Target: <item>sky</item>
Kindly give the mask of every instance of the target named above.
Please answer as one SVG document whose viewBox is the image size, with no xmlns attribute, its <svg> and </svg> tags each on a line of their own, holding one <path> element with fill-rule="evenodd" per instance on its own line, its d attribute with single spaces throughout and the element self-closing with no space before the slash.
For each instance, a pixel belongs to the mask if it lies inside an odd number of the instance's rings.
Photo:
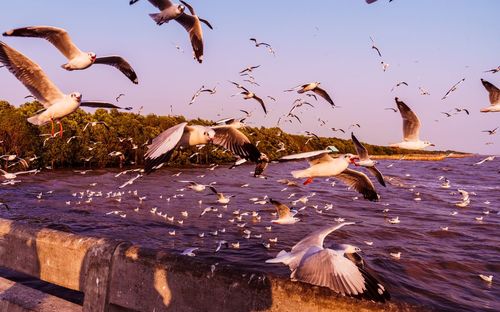
<svg viewBox="0 0 500 312">
<path fill-rule="evenodd" d="M 500 87 L 500 75 L 483 72 L 500 65 L 500 28 L 498 24 L 499 0 L 392 0 L 381 0 L 369 5 L 363 0 L 323 1 L 228 1 L 190 1 L 197 14 L 212 23 L 213 31 L 203 26 L 205 47 L 204 62 L 199 65 L 193 58 L 187 32 L 175 20 L 158 27 L 147 14 L 158 11 L 148 1 L 142 0 L 130 7 L 127 0 L 94 0 L 78 1 L 56 0 L 17 0 L 3 2 L 0 14 L 0 30 L 37 25 L 57 26 L 67 30 L 76 44 L 84 51 L 94 51 L 98 56 L 119 55 L 128 60 L 138 74 L 140 85 L 134 85 L 118 71 L 108 66 L 96 65 L 82 71 L 65 72 L 60 66 L 66 62 L 64 57 L 46 41 L 40 39 L 4 37 L 0 39 L 37 62 L 64 93 L 81 92 L 85 100 L 113 101 L 118 94 L 125 93 L 118 104 L 138 108 L 144 106 L 143 113 L 184 115 L 189 118 L 219 119 L 227 117 L 242 117 L 241 109 L 253 111 L 247 122 L 253 126 L 275 126 L 279 117 L 289 111 L 298 94 L 282 91 L 300 84 L 316 81 L 328 92 L 339 108 L 334 109 L 325 101 L 308 99 L 315 107 L 304 107 L 298 110 L 302 123 L 282 123 L 281 127 L 289 133 L 303 133 L 306 129 L 322 136 L 336 136 L 348 139 L 350 134 L 332 133 L 331 127 L 347 129 L 352 123 L 359 123 L 361 128 L 351 129 L 362 142 L 381 145 L 388 145 L 402 140 L 402 123 L 400 115 L 383 108 L 396 107 L 394 97 L 398 96 L 416 112 L 422 122 L 421 139 L 432 141 L 438 150 L 453 150 L 489 154 L 500 154 L 500 134 L 490 136 L 480 131 L 500 127 L 500 113 L 480 113 L 479 108 L 489 106 L 488 94 L 480 82 L 481 77 Z M 265 115 L 257 102 L 233 95 L 239 91 L 227 80 L 244 82 L 238 73 L 247 66 L 261 65 L 253 74 L 260 86 L 246 84 L 249 89 L 265 100 L 269 113 Z M 0 98 L 16 105 L 22 104 L 28 92 L 6 69 L 0 69 Z M 214 95 L 202 94 L 193 105 L 188 105 L 191 97 L 202 85 L 218 89 Z M 269 43 L 276 52 L 275 57 L 264 48 L 256 48 L 249 40 L 250 36 Z M 456 107 L 469 109 L 470 115 L 462 113 L 447 118 L 443 113 Z M 440 100 L 448 89 L 464 77 L 465 81 L 446 100 Z M 381 59 L 371 47 L 370 35 L 382 53 Z M 405 81 L 409 84 L 390 91 L 398 81 Z M 431 95 L 421 96 L 418 87 L 426 89 Z M 382 71 L 381 60 L 390 65 L 386 72 Z M 277 102 L 267 99 L 268 95 L 276 98 Z M 325 121 L 326 125 L 320 125 L 319 118 Z"/>
</svg>

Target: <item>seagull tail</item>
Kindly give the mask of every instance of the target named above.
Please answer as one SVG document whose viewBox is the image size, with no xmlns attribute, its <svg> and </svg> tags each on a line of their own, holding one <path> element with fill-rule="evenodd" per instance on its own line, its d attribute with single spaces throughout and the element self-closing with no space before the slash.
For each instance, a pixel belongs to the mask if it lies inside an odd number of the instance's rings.
<svg viewBox="0 0 500 312">
<path fill-rule="evenodd" d="M 283 263 L 287 265 L 290 261 L 290 253 L 289 253 L 284 250 L 283 250 L 279 252 L 275 258 L 270 259 L 266 260 L 266 263 Z"/>
<path fill-rule="evenodd" d="M 40 115 L 36 115 L 27 119 L 29 123 L 39 126 L 44 124 L 47 122 L 41 118 L 40 119 Z"/>
<path fill-rule="evenodd" d="M 308 177 L 307 170 L 295 170 L 297 171 L 292 171 L 291 174 L 292 174 L 294 178 L 301 178 Z"/>
<path fill-rule="evenodd" d="M 163 18 L 163 16 L 159 13 L 153 13 L 148 15 L 155 21 L 157 25 L 162 25 L 164 23 Z"/>
</svg>

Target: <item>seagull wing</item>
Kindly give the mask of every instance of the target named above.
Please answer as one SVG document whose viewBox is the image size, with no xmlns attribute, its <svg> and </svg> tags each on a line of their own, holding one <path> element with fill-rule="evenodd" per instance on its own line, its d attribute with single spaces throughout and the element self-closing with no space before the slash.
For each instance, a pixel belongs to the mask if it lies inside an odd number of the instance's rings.
<svg viewBox="0 0 500 312">
<path fill-rule="evenodd" d="M 148 0 L 152 5 L 156 7 L 161 11 L 162 11 L 172 6 L 172 2 L 169 0 Z"/>
<path fill-rule="evenodd" d="M 183 12 L 179 17 L 174 19 L 184 27 L 189 34 L 192 47 L 196 60 L 200 63 L 202 62 L 203 50 L 204 49 L 203 45 L 203 41 L 200 23 L 197 16 L 190 15 Z"/>
<path fill-rule="evenodd" d="M 364 173 L 349 169 L 347 169 L 334 177 L 337 178 L 363 195 L 365 199 L 372 201 L 377 201 L 379 198 L 379 196 L 375 190 L 373 183 L 370 180 Z"/>
<path fill-rule="evenodd" d="M 355 134 L 351 133 L 351 137 L 354 144 L 355 149 L 361 161 L 362 160 L 367 160 L 369 157 L 367 149 L 362 145 L 354 135 Z"/>
<path fill-rule="evenodd" d="M 33 37 L 42 38 L 47 40 L 55 46 L 68 60 L 73 58 L 77 56 L 83 52 L 72 42 L 72 41 L 69 35 L 66 30 L 60 28 L 48 26 L 34 26 L 30 27 L 27 27 L 10 30 L 2 34 L 6 36 Z"/>
<path fill-rule="evenodd" d="M 267 110 L 264 102 L 261 98 L 255 95 L 253 97 L 255 100 L 259 102 L 265 113 L 266 114 L 267 114 Z"/>
<path fill-rule="evenodd" d="M 231 126 L 215 126 L 211 127 L 215 132 L 215 136 L 213 140 L 213 144 L 219 145 L 225 148 L 235 154 L 243 158 L 248 159 L 254 162 L 258 162 L 261 154 L 255 145 L 251 143 L 247 137 L 241 132 L 237 129 Z"/>
<path fill-rule="evenodd" d="M 370 173 L 376 177 L 378 182 L 383 186 L 386 187 L 386 186 L 383 175 L 382 174 L 375 166 L 371 166 L 373 167 L 366 167 L 366 168 Z"/>
<path fill-rule="evenodd" d="M 333 161 L 333 157 L 329 156 L 330 151 L 326 150 L 317 150 L 319 151 L 314 151 L 295 154 L 285 156 L 279 159 L 281 161 L 295 160 L 302 159 L 307 159 L 309 162 L 311 166 L 320 162 L 331 161 Z"/>
<path fill-rule="evenodd" d="M 55 102 L 63 99 L 65 95 L 53 83 L 46 75 L 43 71 L 41 67 L 24 55 L 0 41 L 0 62 L 4 64 L 15 77 L 42 103 L 45 108 L 47 108 Z"/>
<path fill-rule="evenodd" d="M 485 80 L 481 79 L 481 81 L 483 85 L 489 93 L 489 98 L 491 105 L 496 105 L 500 104 L 500 89 L 491 83 Z"/>
<path fill-rule="evenodd" d="M 317 94 L 321 96 L 322 97 L 333 106 L 335 106 L 334 102 L 333 101 L 327 92 L 321 88 L 317 87 L 312 90 L 312 91 Z"/>
<path fill-rule="evenodd" d="M 105 57 L 101 57 L 97 58 L 96 57 L 95 64 L 103 64 L 112 66 L 118 69 L 119 70 L 128 78 L 135 84 L 138 84 L 138 79 L 136 74 L 134 70 L 131 66 L 126 60 L 119 56 L 109 56 Z"/>
<path fill-rule="evenodd" d="M 305 255 L 300 264 L 291 274 L 292 279 L 297 280 L 319 286 L 327 287 L 343 295 L 348 295 L 355 296 L 360 295 L 366 290 L 365 281 L 362 274 L 356 265 L 342 255 L 342 253 L 329 249 L 324 249 L 309 255 Z"/>
<path fill-rule="evenodd" d="M 122 107 L 117 106 L 113 104 L 105 102 L 91 101 L 87 101 L 89 102 L 81 102 L 80 106 L 86 107 L 99 108 L 111 108 L 122 109 Z"/>
<path fill-rule="evenodd" d="M 277 211 L 279 218 L 279 219 L 286 218 L 290 216 L 290 208 L 287 206 L 278 201 L 276 201 L 272 199 L 270 199 L 271 205 L 272 203 L 275 207 Z"/>
<path fill-rule="evenodd" d="M 291 250 L 291 253 L 296 253 L 307 250 L 311 247 L 323 248 L 324 239 L 331 233 L 341 228 L 346 225 L 351 225 L 356 224 L 353 222 L 342 222 L 344 223 L 329 225 L 325 226 L 311 233 L 294 245 Z"/>
<path fill-rule="evenodd" d="M 403 135 L 405 141 L 414 141 L 419 140 L 419 131 L 421 125 L 419 119 L 415 113 L 403 102 L 396 98 L 395 100 L 403 120 Z"/>
<path fill-rule="evenodd" d="M 156 137 L 148 147 L 148 149 L 145 155 L 145 172 L 150 173 L 153 169 L 155 167 L 164 162 L 168 161 L 173 151 L 179 142 L 184 132 L 188 122 L 184 122 L 170 128 L 166 130 Z"/>
</svg>

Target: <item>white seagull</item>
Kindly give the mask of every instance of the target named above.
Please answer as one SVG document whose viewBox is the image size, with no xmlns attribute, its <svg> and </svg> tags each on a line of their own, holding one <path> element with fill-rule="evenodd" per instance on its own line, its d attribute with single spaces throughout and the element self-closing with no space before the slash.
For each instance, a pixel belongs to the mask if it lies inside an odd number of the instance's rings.
<svg viewBox="0 0 500 312">
<path fill-rule="evenodd" d="M 380 302 L 384 302 L 390 299 L 390 295 L 383 285 L 365 269 L 364 261 L 358 253 L 360 249 L 354 246 L 346 244 L 337 245 L 332 249 L 323 247 L 325 237 L 336 230 L 346 225 L 351 225 L 355 223 L 351 222 L 345 222 L 337 225 L 329 225 L 310 234 L 293 246 L 290 252 L 282 250 L 275 258 L 267 260 L 266 263 L 282 263 L 289 266 L 290 270 L 292 271 L 290 276 L 293 281 L 300 281 L 319 286 L 327 287 L 340 294 L 346 296 L 352 296 Z"/>
<path fill-rule="evenodd" d="M 427 141 L 423 141 L 419 139 L 419 133 L 421 125 L 420 121 L 416 114 L 403 102 L 396 97 L 395 100 L 403 120 L 403 142 L 392 144 L 389 146 L 407 149 L 418 150 L 424 149 L 426 147 L 435 145 Z"/>
<path fill-rule="evenodd" d="M 203 41 L 203 34 L 201 25 L 200 21 L 204 23 L 211 29 L 213 29 L 209 22 L 197 16 L 192 6 L 185 2 L 181 0 L 179 1 L 188 8 L 191 14 L 192 15 L 187 14 L 183 12 L 175 19 L 178 23 L 182 25 L 189 34 L 191 43 L 193 48 L 194 58 L 201 64 L 203 60 L 203 52 L 204 48 Z"/>
<path fill-rule="evenodd" d="M 68 95 L 62 93 L 59 89 L 46 75 L 40 66 L 21 53 L 0 41 L 0 62 L 4 64 L 9 70 L 37 99 L 45 108 L 39 111 L 35 116 L 28 118 L 28 122 L 37 125 L 43 125 L 49 122 L 52 124 L 52 134 L 54 134 L 54 120 L 58 121 L 62 118 L 74 112 L 81 106 L 109 108 L 121 108 L 113 104 L 98 102 L 81 102 L 82 96 L 79 92 L 74 92 Z M 60 134 L 62 137 L 62 123 L 60 123 Z"/>
<path fill-rule="evenodd" d="M 328 177 L 332 176 L 340 180 L 350 187 L 363 194 L 364 198 L 372 201 L 376 201 L 380 198 L 375 189 L 373 184 L 365 174 L 348 168 L 349 163 L 354 161 L 355 156 L 351 154 L 347 154 L 341 155 L 337 158 L 333 158 L 328 154 L 332 151 L 329 149 L 325 150 L 321 150 L 285 156 L 279 160 L 288 160 L 307 159 L 309 163 L 310 167 L 303 170 L 292 171 L 293 178 L 308 178 L 304 183 L 305 185 L 311 183 L 314 177 Z"/>
<path fill-rule="evenodd" d="M 176 148 L 184 148 L 197 145 L 211 143 L 221 146 L 229 150 L 233 153 L 241 157 L 257 163 L 257 167 L 255 171 L 255 175 L 260 175 L 269 161 L 266 155 L 262 153 L 249 141 L 247 137 L 232 124 L 215 126 L 210 127 L 197 125 L 188 126 L 186 121 L 166 130 L 156 137 L 148 147 L 145 157 L 145 172 L 149 173 L 156 169 L 163 163 L 168 161 Z"/>
<path fill-rule="evenodd" d="M 358 157 L 353 158 L 353 162 L 355 166 L 361 166 L 366 168 L 372 175 L 376 177 L 379 183 L 385 187 L 386 185 L 382 173 L 374 166 L 377 162 L 370 159 L 367 149 L 360 143 L 353 133 L 351 133 L 351 137 L 354 144 L 355 149 L 358 155 Z"/>
<path fill-rule="evenodd" d="M 157 25 L 161 25 L 179 17 L 185 10 L 185 5 L 174 4 L 169 0 L 148 0 L 151 4 L 159 9 L 161 13 L 153 13 L 148 15 L 155 21 Z M 138 1 L 139 0 L 133 0 L 130 2 L 130 6 Z"/>
<path fill-rule="evenodd" d="M 112 66 L 119 70 L 129 79 L 135 84 L 139 83 L 137 76 L 131 65 L 126 60 L 119 56 L 113 56 L 97 57 L 94 52 L 83 52 L 75 45 L 65 29 L 49 26 L 32 26 L 9 30 L 2 35 L 6 36 L 29 37 L 43 38 L 47 40 L 51 43 L 68 59 L 67 63 L 62 65 L 61 67 L 69 71 L 76 70 L 82 70 L 87 68 L 94 64 L 102 64 Z"/>
<path fill-rule="evenodd" d="M 271 220 L 272 223 L 279 224 L 293 224 L 298 222 L 301 220 L 298 218 L 294 217 L 297 213 L 297 211 L 291 211 L 289 207 L 277 201 L 270 198 L 269 202 L 275 206 L 278 214 L 278 219 L 274 220 Z"/>
<path fill-rule="evenodd" d="M 481 79 L 481 81 L 486 90 L 488 91 L 489 95 L 489 100 L 491 105 L 489 107 L 483 108 L 479 111 L 482 112 L 500 112 L 500 90 L 496 86 L 489 82 L 485 80 Z"/>
</svg>

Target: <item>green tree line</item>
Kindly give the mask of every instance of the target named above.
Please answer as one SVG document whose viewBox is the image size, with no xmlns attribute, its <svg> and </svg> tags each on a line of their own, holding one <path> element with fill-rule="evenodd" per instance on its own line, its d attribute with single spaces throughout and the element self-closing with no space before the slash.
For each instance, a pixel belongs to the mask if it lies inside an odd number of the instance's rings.
<svg viewBox="0 0 500 312">
<path fill-rule="evenodd" d="M 125 165 L 142 166 L 144 160 L 143 156 L 151 140 L 166 129 L 186 120 L 184 116 L 158 116 L 154 114 L 143 115 L 123 111 L 98 109 L 92 114 L 80 109 L 62 120 L 64 129 L 63 137 L 55 136 L 51 137 L 51 124 L 40 127 L 29 124 L 26 119 L 43 107 L 36 101 L 23 104 L 17 108 L 4 101 L 0 101 L 0 155 L 14 154 L 21 158 L 30 160 L 30 168 L 40 168 L 50 166 L 54 168 L 63 168 L 90 167 L 95 168 L 116 167 Z M 248 127 L 242 130 L 254 144 L 258 144 L 258 149 L 273 160 L 289 154 L 321 149 L 333 145 L 342 153 L 355 153 L 351 140 L 322 137 L 318 138 L 284 133 L 280 128 Z M 213 145 L 208 145 L 200 149 L 195 147 L 182 151 L 177 151 L 169 165 L 185 166 L 191 164 L 200 164 L 227 163 L 235 160 L 233 155 Z M 365 144 L 370 154 L 379 155 L 399 154 L 405 151 L 388 147 Z M 189 124 L 212 125 L 212 121 L 199 119 L 189 120 Z M 84 131 L 86 124 L 95 121 L 105 122 L 109 129 L 101 124 L 90 126 Z M 108 155 L 115 150 L 124 155 L 119 157 Z M 424 153 L 442 153 L 423 151 L 409 151 L 413 154 Z M 282 142 L 286 150 L 279 151 L 279 147 Z M 56 134 L 60 126 L 56 125 Z"/>
</svg>

